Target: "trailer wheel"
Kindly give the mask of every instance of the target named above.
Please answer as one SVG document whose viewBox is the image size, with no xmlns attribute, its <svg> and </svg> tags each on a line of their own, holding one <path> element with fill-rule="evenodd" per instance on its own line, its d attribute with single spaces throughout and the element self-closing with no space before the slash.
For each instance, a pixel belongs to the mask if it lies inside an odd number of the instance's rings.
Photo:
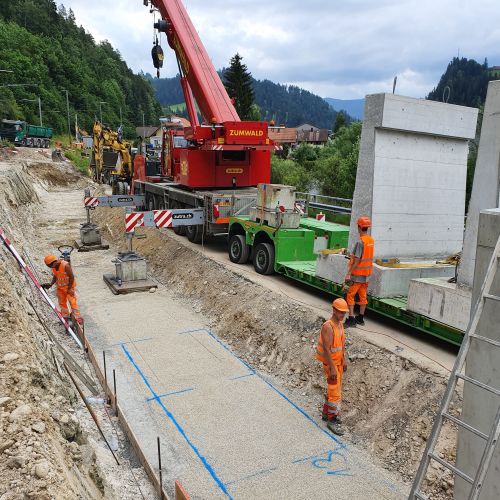
<svg viewBox="0 0 500 500">
<path fill-rule="evenodd" d="M 28 138 L 27 141 L 27 146 L 32 148 L 34 145 L 33 140 L 32 138 Z"/>
<path fill-rule="evenodd" d="M 194 243 L 200 243 L 202 238 L 203 229 L 203 225 L 187 225 L 189 226 L 185 226 L 185 233 L 188 240 Z"/>
<path fill-rule="evenodd" d="M 253 255 L 253 261 L 254 267 L 257 273 L 264 275 L 268 275 L 273 274 L 274 270 L 274 263 L 275 253 L 273 245 L 269 243 L 260 243 L 254 248 Z"/>
<path fill-rule="evenodd" d="M 238 264 L 243 264 L 247 262 L 250 254 L 250 246 L 246 244 L 245 237 L 239 234 L 235 234 L 230 238 L 229 243 L 229 257 L 231 262 Z"/>
</svg>

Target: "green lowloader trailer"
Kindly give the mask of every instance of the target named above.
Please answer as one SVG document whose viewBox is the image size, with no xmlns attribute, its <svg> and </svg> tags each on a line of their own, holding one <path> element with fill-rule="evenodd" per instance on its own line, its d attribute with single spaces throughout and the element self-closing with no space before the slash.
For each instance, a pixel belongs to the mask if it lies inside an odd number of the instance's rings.
<svg viewBox="0 0 500 500">
<path fill-rule="evenodd" d="M 341 297 L 345 295 L 342 285 L 316 275 L 316 267 L 317 253 L 321 251 L 335 251 L 348 246 L 349 228 L 335 223 L 304 217 L 300 218 L 299 228 L 287 229 L 280 227 L 272 227 L 264 223 L 251 221 L 249 217 L 229 217 L 229 258 L 234 263 L 243 264 L 251 260 L 257 273 L 262 274 L 278 273 L 286 277 L 327 293 L 333 296 Z M 465 332 L 448 325 L 444 324 L 417 313 L 407 310 L 407 297 L 401 296 L 389 298 L 380 298 L 368 295 L 368 309 L 410 327 L 420 333 L 432 335 L 457 346 L 461 344 Z"/>
<path fill-rule="evenodd" d="M 5 119 L 0 122 L 0 138 L 5 139 L 11 142 L 16 146 L 23 146 L 41 148 L 49 148 L 53 132 L 52 128 L 40 126 L 32 125 L 20 120 L 7 120 Z"/>
</svg>

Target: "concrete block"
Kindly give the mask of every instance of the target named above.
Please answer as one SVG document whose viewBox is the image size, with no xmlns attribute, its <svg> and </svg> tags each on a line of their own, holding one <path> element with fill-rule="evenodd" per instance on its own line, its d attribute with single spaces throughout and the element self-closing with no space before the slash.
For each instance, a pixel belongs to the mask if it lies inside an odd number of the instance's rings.
<svg viewBox="0 0 500 500">
<path fill-rule="evenodd" d="M 394 268 L 379 266 L 375 264 L 369 281 L 368 294 L 381 298 L 388 298 L 398 296 L 407 296 L 409 292 L 410 282 L 415 279 L 426 277 L 446 277 L 447 280 L 455 274 L 455 267 L 446 265 L 435 267 L 422 267 L 400 268 Z"/>
<path fill-rule="evenodd" d="M 361 215 L 369 215 L 373 220 L 372 235 L 376 239 L 375 254 L 378 258 L 409 258 L 432 259 L 456 253 L 461 250 L 463 237 L 463 220 L 465 208 L 466 165 L 468 152 L 467 139 L 474 136 L 477 118 L 477 109 L 463 107 L 387 94 L 367 95 L 353 203 L 349 247 L 353 246 L 357 238 L 356 219 Z"/>
<path fill-rule="evenodd" d="M 488 265 L 493 253 L 493 249 L 500 234 L 500 209 L 482 211 L 479 216 L 478 232 L 474 279 L 473 300 L 479 297 Z M 462 420 L 488 435 L 499 406 L 498 397 L 469 383 L 464 383 Z M 472 339 L 471 347 L 467 356 L 465 371 L 466 375 L 494 388 L 500 388 L 500 349 L 487 343 Z M 470 432 L 459 429 L 456 466 L 473 478 L 484 450 L 484 441 Z M 486 300 L 482 314 L 476 330 L 477 335 L 500 341 L 500 301 Z M 484 481 L 480 497 L 487 499 L 500 499 L 500 484 L 497 473 L 500 469 L 500 447 L 497 445 L 492 458 L 489 470 Z M 454 499 L 464 500 L 469 497 L 470 485 L 458 477 L 455 482 Z M 500 272 L 497 265 L 497 274 L 489 293 L 500 296 Z"/>
<path fill-rule="evenodd" d="M 296 196 L 296 188 L 292 186 L 281 185 L 277 184 L 258 184 L 257 204 L 257 208 L 263 208 L 270 211 L 274 211 L 278 205 L 284 206 L 288 210 L 293 210 L 295 206 Z"/>
<path fill-rule="evenodd" d="M 344 282 L 345 274 L 346 276 L 349 260 L 344 255 L 338 254 L 319 254 L 316 261 L 316 276 L 329 280 L 335 283 L 340 284 Z"/>
<path fill-rule="evenodd" d="M 257 206 L 250 209 L 250 219 L 251 221 L 265 224 L 271 227 L 285 229 L 295 229 L 299 227 L 301 218 L 300 212 L 288 211 L 282 212 L 276 209 L 268 210 L 263 210 Z"/>
<path fill-rule="evenodd" d="M 115 259 L 116 279 L 119 282 L 126 282 L 142 280 L 147 280 L 147 265 L 144 258 L 134 253 L 122 253 Z"/>
<path fill-rule="evenodd" d="M 470 315 L 472 291 L 470 288 L 461 286 L 453 283 L 448 283 L 448 278 L 441 278 L 425 278 L 412 280 L 409 285 L 407 309 L 414 312 L 421 314 L 435 320 L 452 326 L 461 330 L 465 331 L 468 325 Z"/>
<path fill-rule="evenodd" d="M 468 286 L 473 286 L 479 216 L 481 210 L 500 207 L 499 193 L 500 171 L 500 81 L 489 81 L 485 105 L 478 153 L 471 196 L 468 209 L 466 227 L 463 244 L 463 249 L 458 276 L 458 282 Z"/>
<path fill-rule="evenodd" d="M 455 267 L 446 265 L 434 267 L 427 267 L 395 268 L 385 267 L 374 264 L 372 275 L 369 280 L 368 293 L 379 298 L 388 298 L 398 296 L 407 296 L 411 280 L 423 277 L 434 277 L 436 276 L 449 278 L 455 275 Z M 343 283 L 346 274 L 349 261 L 343 255 L 335 254 L 321 254 L 317 256 L 316 267 L 316 276 L 338 283 Z"/>
<path fill-rule="evenodd" d="M 96 224 L 88 223 L 84 223 L 86 224 L 81 224 L 80 233 L 81 238 L 81 242 L 85 245 L 101 245 L 101 239 L 100 228 Z"/>
</svg>

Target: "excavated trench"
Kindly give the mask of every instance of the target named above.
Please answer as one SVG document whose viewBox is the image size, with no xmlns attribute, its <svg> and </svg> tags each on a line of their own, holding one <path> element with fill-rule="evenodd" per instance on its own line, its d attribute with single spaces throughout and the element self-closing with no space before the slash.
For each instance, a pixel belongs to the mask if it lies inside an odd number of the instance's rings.
<svg viewBox="0 0 500 500">
<path fill-rule="evenodd" d="M 319 329 L 329 311 L 322 318 L 311 309 L 277 293 L 206 257 L 202 252 L 185 245 L 183 239 L 167 231 L 143 230 L 148 238 L 135 241 L 136 250 L 147 258 L 150 273 L 193 309 L 209 319 L 211 329 L 229 345 L 236 354 L 261 372 L 276 378 L 287 388 L 291 397 L 312 415 L 317 415 L 323 397 L 324 383 L 322 371 L 313 358 Z M 120 491 L 109 484 L 110 463 L 102 465 L 102 445 L 93 437 L 89 446 L 101 450 L 96 460 L 87 460 L 84 465 L 73 457 L 86 454 L 79 450 L 90 440 L 65 439 L 60 417 L 54 418 L 53 400 L 58 401 L 59 414 L 84 417 L 83 411 L 70 412 L 77 400 L 73 391 L 62 383 L 49 358 L 45 360 L 36 339 L 43 335 L 43 329 L 35 322 L 26 302 L 26 283 L 20 279 L 10 256 L 4 250 L 0 254 L 2 270 L 2 291 L 0 298 L 4 320 L 0 325 L 0 360 L 9 352 L 26 353 L 12 361 L 2 361 L 0 365 L 1 380 L 0 401 L 5 397 L 11 398 L 2 405 L 2 435 L 0 444 L 15 441 L 16 455 L 7 447 L 0 456 L 0 471 L 8 480 L 1 494 L 24 491 L 22 482 L 28 475 L 33 481 L 32 496 L 41 499 L 41 493 L 60 498 L 72 498 L 71 494 L 61 492 L 84 482 L 92 492 L 89 497 L 105 493 L 104 483 L 110 496 Z M 348 431 L 347 440 L 364 447 L 390 470 L 397 472 L 404 481 L 411 481 L 419 461 L 446 383 L 442 376 L 364 340 L 354 332 L 350 335 L 349 364 L 344 387 L 344 418 Z M 13 241 L 21 242 L 32 256 L 38 256 L 37 241 L 46 223 L 37 190 L 81 191 L 89 182 L 66 164 L 52 164 L 39 158 L 23 158 L 19 155 L 0 164 L 0 193 L 2 225 Z M 123 248 L 123 211 L 105 208 L 94 212 L 93 220 L 100 225 L 104 237 L 116 248 Z M 31 406 L 30 425 L 40 420 L 47 424 L 46 453 L 33 452 L 37 431 L 24 432 L 28 424 L 14 426 L 8 420 L 15 409 L 27 403 Z M 452 480 L 437 467 L 429 473 L 433 498 L 451 498 Z M 455 455 L 455 430 L 448 425 L 438 452 L 452 462 Z M 55 466 L 42 485 L 35 469 L 41 459 Z M 33 371 L 37 372 L 40 364 L 44 366 L 44 384 L 34 383 Z M 66 484 L 56 481 L 55 469 L 68 480 Z M 64 243 L 64 227 L 60 227 L 60 243 Z M 13 467 L 12 456 L 20 458 Z M 87 423 L 85 433 L 93 426 Z M 46 241 L 38 243 L 44 249 Z M 25 458 L 31 452 L 34 459 Z"/>
</svg>

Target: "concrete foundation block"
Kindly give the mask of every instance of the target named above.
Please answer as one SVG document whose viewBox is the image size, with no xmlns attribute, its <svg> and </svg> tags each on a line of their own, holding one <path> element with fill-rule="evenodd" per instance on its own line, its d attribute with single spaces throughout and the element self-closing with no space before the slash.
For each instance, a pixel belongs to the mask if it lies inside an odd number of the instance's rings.
<svg viewBox="0 0 500 500">
<path fill-rule="evenodd" d="M 472 291 L 470 288 L 458 285 L 455 283 L 448 283 L 448 278 L 424 278 L 412 280 L 409 285 L 407 309 L 413 312 L 419 313 L 432 319 L 449 325 L 459 329 L 465 331 L 469 323 L 472 295 Z"/>
<path fill-rule="evenodd" d="M 445 277 L 446 280 L 455 275 L 455 267 L 447 265 L 433 267 L 421 266 L 423 267 L 393 268 L 381 266 L 374 264 L 372 274 L 369 280 L 368 293 L 379 298 L 387 298 L 399 296 L 408 296 L 410 282 L 414 279 L 424 278 Z M 349 260 L 342 255 L 336 254 L 319 254 L 316 263 L 316 276 L 338 283 L 343 283 L 347 271 Z"/>
<path fill-rule="evenodd" d="M 81 224 L 80 233 L 81 241 L 83 245 L 89 245 L 87 246 L 96 245 L 101 245 L 101 236 L 99 227 L 95 224 L 90 223 Z"/>
<path fill-rule="evenodd" d="M 446 277 L 447 280 L 454 275 L 455 271 L 454 266 L 425 267 L 394 268 L 379 266 L 375 264 L 373 268 L 372 276 L 370 278 L 368 293 L 380 298 L 388 298 L 398 296 L 408 296 L 409 290 L 410 282 L 415 279 L 431 277 Z"/>
<path fill-rule="evenodd" d="M 147 280 L 147 265 L 144 258 L 134 253 L 125 253 L 120 255 L 115 259 L 116 277 L 117 282 L 126 282 L 143 280 Z"/>
<path fill-rule="evenodd" d="M 344 282 L 345 274 L 346 276 L 349 260 L 344 255 L 338 254 L 319 254 L 316 261 L 316 276 L 329 280 L 335 283 L 340 284 Z"/>
<path fill-rule="evenodd" d="M 258 184 L 257 207 L 260 209 L 264 208 L 265 210 L 274 211 L 277 206 L 282 206 L 288 210 L 293 210 L 295 205 L 296 197 L 296 191 L 295 187 L 291 186 L 275 184 Z"/>
<path fill-rule="evenodd" d="M 264 210 L 258 207 L 254 207 L 250 209 L 250 220 L 254 222 L 262 223 L 271 227 L 283 229 L 295 229 L 299 227 L 301 218 L 300 212 L 288 211 L 282 212 L 276 209 L 270 210 Z"/>
</svg>

